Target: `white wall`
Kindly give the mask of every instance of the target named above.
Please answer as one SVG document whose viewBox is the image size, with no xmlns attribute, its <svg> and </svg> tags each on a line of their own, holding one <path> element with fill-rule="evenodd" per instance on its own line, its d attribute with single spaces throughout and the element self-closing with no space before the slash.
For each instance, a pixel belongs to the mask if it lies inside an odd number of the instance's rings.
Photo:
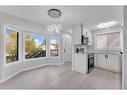
<svg viewBox="0 0 127 95">
<path fill-rule="evenodd" d="M 1 77 L 2 65 L 2 51 L 1 53 L 2 49 L 2 42 L 1 37 L 2 39 L 1 31 L 0 32 L 0 79 L 1 81 Z M 0 30 L 1 30 L 1 26 L 0 25 Z"/>
<path fill-rule="evenodd" d="M 122 76 L 123 80 L 123 88 L 126 89 L 127 89 L 127 6 L 125 7 L 124 8 L 124 30 L 123 34 L 124 48 L 124 56 L 123 54 L 124 58 L 123 69 L 123 78 Z"/>
<path fill-rule="evenodd" d="M 25 20 L 18 18 L 14 16 L 9 15 L 5 13 L 0 12 L 0 24 L 1 26 L 0 31 L 1 29 L 0 34 L 0 78 L 1 80 L 5 80 L 19 72 L 28 68 L 31 68 L 42 65 L 58 64 L 62 63 L 62 43 L 60 46 L 61 48 L 60 55 L 61 53 L 60 57 L 56 58 L 52 58 L 46 57 L 48 58 L 43 58 L 28 60 L 22 60 L 18 63 L 14 64 L 9 63 L 12 65 L 5 66 L 4 59 L 3 61 L 4 53 L 4 45 L 3 40 L 4 42 L 3 38 L 4 40 L 3 33 L 3 25 L 7 25 L 15 28 L 21 31 L 22 32 L 29 32 L 41 34 L 48 34 L 46 35 L 50 34 L 48 33 L 46 28 L 39 24 L 35 23 Z M 22 49 L 20 52 L 21 56 L 23 56 L 22 51 L 23 53 Z M 59 36 L 61 36 L 60 34 Z M 22 41 L 21 42 L 22 44 Z"/>
</svg>

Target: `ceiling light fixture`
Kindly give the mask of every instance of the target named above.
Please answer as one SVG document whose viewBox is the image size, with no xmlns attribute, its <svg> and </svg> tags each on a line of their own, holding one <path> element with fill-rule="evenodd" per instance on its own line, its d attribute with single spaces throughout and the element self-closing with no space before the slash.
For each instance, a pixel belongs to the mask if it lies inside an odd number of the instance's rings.
<svg viewBox="0 0 127 95">
<path fill-rule="evenodd" d="M 51 9 L 48 11 L 48 15 L 53 18 L 59 18 L 61 15 L 61 11 L 57 9 Z"/>
<path fill-rule="evenodd" d="M 97 28 L 103 29 L 104 28 L 108 28 L 113 26 L 117 24 L 117 22 L 115 21 L 109 21 L 111 22 L 102 23 L 98 25 L 97 24 Z"/>
<path fill-rule="evenodd" d="M 49 32 L 56 33 L 60 33 L 60 32 L 62 29 L 62 25 L 61 24 L 55 25 L 57 24 L 53 24 L 51 25 L 47 25 L 47 28 Z"/>
</svg>

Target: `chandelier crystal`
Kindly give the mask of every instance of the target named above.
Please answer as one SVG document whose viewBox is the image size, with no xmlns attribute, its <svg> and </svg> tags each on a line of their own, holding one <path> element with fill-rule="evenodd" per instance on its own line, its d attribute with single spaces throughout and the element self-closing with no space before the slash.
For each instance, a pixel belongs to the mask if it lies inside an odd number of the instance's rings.
<svg viewBox="0 0 127 95">
<path fill-rule="evenodd" d="M 54 24 L 50 25 L 47 25 L 47 28 L 49 32 L 56 33 L 60 33 L 60 32 L 62 29 L 62 25 L 60 24 Z"/>
</svg>

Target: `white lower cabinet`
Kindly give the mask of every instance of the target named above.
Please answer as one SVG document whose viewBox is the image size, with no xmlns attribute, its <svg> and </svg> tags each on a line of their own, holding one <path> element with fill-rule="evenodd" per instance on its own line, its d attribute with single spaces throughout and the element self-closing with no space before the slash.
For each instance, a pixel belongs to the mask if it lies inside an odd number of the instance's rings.
<svg viewBox="0 0 127 95">
<path fill-rule="evenodd" d="M 87 56 L 84 54 L 75 54 L 74 57 L 75 57 L 74 60 L 74 70 L 82 73 L 86 73 L 87 69 Z"/>
<path fill-rule="evenodd" d="M 96 67 L 98 67 L 112 71 L 120 73 L 121 71 L 121 69 L 122 67 L 121 68 L 122 64 L 120 55 L 110 54 L 97 54 L 96 57 Z"/>
<path fill-rule="evenodd" d="M 103 54 L 96 54 L 96 65 L 97 67 L 106 68 L 106 64 L 107 60 L 106 62 L 107 59 L 105 59 L 105 55 Z"/>
<path fill-rule="evenodd" d="M 110 54 L 108 56 L 107 64 L 107 68 L 109 68 L 109 70 L 112 70 L 116 72 L 121 72 L 122 68 L 122 61 L 120 55 L 116 55 Z"/>
</svg>

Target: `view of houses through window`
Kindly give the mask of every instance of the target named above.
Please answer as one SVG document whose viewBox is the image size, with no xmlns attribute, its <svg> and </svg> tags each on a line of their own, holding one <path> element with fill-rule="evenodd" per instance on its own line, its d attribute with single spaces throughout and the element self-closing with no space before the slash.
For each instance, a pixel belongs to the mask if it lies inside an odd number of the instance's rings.
<svg viewBox="0 0 127 95">
<path fill-rule="evenodd" d="M 49 36 L 50 48 L 50 56 L 55 57 L 55 56 L 59 56 L 59 42 L 60 40 L 58 36 Z"/>
</svg>

